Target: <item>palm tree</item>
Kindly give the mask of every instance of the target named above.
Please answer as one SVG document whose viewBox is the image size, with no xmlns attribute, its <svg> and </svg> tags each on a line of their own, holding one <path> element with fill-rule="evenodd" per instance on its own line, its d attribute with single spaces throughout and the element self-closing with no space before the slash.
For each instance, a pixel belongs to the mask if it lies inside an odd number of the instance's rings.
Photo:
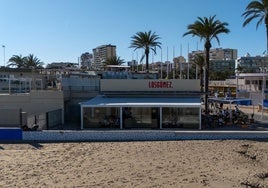
<svg viewBox="0 0 268 188">
<path fill-rule="evenodd" d="M 41 60 L 39 59 L 32 54 L 29 54 L 29 56 L 25 57 L 25 67 L 28 68 L 32 68 L 34 69 L 39 68 L 43 68 L 43 62 L 39 61 Z"/>
<path fill-rule="evenodd" d="M 204 73 L 203 68 L 205 65 L 205 59 L 203 54 L 196 54 L 194 57 L 193 62 L 197 67 L 198 65 L 200 77 L 200 90 L 202 94 L 203 92 L 203 87 L 204 83 L 203 85 L 204 81 L 203 82 L 204 77 L 203 79 Z"/>
<path fill-rule="evenodd" d="M 14 66 L 18 68 L 25 68 L 25 62 L 26 58 L 24 57 L 21 56 L 23 55 L 13 55 L 9 60 L 8 62 L 11 62 L 7 65 L 8 67 L 12 66 L 10 67 Z"/>
<path fill-rule="evenodd" d="M 198 37 L 205 42 L 204 46 L 205 50 L 205 60 L 206 58 L 205 75 L 205 112 L 208 113 L 208 97 L 209 71 L 209 61 L 210 57 L 209 57 L 211 45 L 211 40 L 215 38 L 219 45 L 219 40 L 218 35 L 222 33 L 228 33 L 230 32 L 228 28 L 225 26 L 228 26 L 228 23 L 219 21 L 220 20 L 215 20 L 216 15 L 213 16 L 208 17 L 210 18 L 204 17 L 205 18 L 198 17 L 196 21 L 192 24 L 188 25 L 187 30 L 188 28 L 188 32 L 184 33 L 183 36 L 185 36 L 191 34 L 192 36 L 196 36 Z"/>
<path fill-rule="evenodd" d="M 240 74 L 241 73 L 243 72 L 244 68 L 240 65 L 238 65 L 236 69 L 236 73 Z"/>
<path fill-rule="evenodd" d="M 132 36 L 131 39 L 132 37 L 130 48 L 134 48 L 134 51 L 138 49 L 145 49 L 144 54 L 141 59 L 141 62 L 144 57 L 145 54 L 146 60 L 146 71 L 148 74 L 149 70 L 149 54 L 151 49 L 156 55 L 156 47 L 162 48 L 161 47 L 161 42 L 157 42 L 160 38 L 154 31 L 153 34 L 150 30 L 149 32 L 137 32 L 136 35 Z"/>
<path fill-rule="evenodd" d="M 104 61 L 105 65 L 122 65 L 124 62 L 125 64 L 124 59 L 120 59 L 120 57 L 114 56 L 113 57 L 106 59 L 105 63 Z"/>
<path fill-rule="evenodd" d="M 266 38 L 267 42 L 266 53 L 268 53 L 268 0 L 254 0 L 248 4 L 245 11 L 242 15 L 243 17 L 244 15 L 245 22 L 244 20 L 243 27 L 244 27 L 249 24 L 252 20 L 256 19 L 260 19 L 257 21 L 256 30 L 262 22 L 264 22 L 266 27 Z"/>
</svg>

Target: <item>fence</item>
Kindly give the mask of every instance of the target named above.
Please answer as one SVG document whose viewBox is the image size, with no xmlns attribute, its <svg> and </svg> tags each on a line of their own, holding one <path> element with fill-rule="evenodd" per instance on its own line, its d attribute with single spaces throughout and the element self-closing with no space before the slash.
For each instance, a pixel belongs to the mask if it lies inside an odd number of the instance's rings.
<svg viewBox="0 0 268 188">
<path fill-rule="evenodd" d="M 27 124 L 29 128 L 31 128 L 35 126 L 33 125 L 38 125 L 38 129 L 41 130 L 47 129 L 46 114 L 44 113 L 42 114 L 36 115 L 32 115 L 27 117 Z"/>
<path fill-rule="evenodd" d="M 59 110 L 54 110 L 46 113 L 46 119 L 47 125 L 47 129 L 51 129 L 56 127 L 62 124 L 62 109 L 57 109 Z"/>
</svg>

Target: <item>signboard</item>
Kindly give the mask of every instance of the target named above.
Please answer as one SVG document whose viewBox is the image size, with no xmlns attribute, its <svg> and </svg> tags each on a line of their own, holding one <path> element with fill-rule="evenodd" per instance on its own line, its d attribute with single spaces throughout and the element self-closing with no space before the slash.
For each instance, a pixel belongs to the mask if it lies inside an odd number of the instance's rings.
<svg viewBox="0 0 268 188">
<path fill-rule="evenodd" d="M 199 80 L 189 79 L 101 79 L 100 86 L 101 91 L 119 91 L 117 92 L 124 91 L 192 91 L 199 92 L 200 90 L 200 82 Z"/>
</svg>

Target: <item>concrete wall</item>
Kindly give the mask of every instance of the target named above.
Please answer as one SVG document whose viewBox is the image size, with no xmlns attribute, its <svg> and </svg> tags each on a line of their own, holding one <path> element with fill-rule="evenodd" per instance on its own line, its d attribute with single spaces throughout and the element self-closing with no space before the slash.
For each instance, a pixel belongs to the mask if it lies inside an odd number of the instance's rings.
<svg viewBox="0 0 268 188">
<path fill-rule="evenodd" d="M 64 105 L 63 100 L 63 92 L 61 91 L 31 91 L 30 93 L 26 94 L 20 94 L 4 95 L 0 95 L 0 105 L 2 109 L 6 108 L 7 109 L 13 108 L 22 109 L 23 112 L 27 112 L 28 115 L 42 114 L 42 113 L 58 109 L 63 109 Z"/>
<path fill-rule="evenodd" d="M 63 93 L 62 91 L 50 91 L 44 90 L 46 91 L 31 91 L 30 93 L 24 94 L 1 95 L 0 96 L 0 106 L 4 111 L 7 109 L 17 109 L 17 110 L 21 109 L 23 111 L 21 112 L 26 112 L 28 116 L 44 114 L 44 113 L 55 110 L 60 109 L 64 110 Z M 10 116 L 0 116 L 0 122 L 5 121 L 10 121 L 8 122 L 13 123 L 16 121 L 17 115 L 13 117 L 13 116 L 8 115 Z M 6 110 L 5 114 L 9 112 L 7 111 Z M 62 119 L 64 120 L 63 116 Z"/>
<path fill-rule="evenodd" d="M 20 109 L 16 108 L 17 109 L 2 109 L 1 107 L 0 112 L 0 126 L 3 127 L 18 127 L 20 124 Z"/>
</svg>

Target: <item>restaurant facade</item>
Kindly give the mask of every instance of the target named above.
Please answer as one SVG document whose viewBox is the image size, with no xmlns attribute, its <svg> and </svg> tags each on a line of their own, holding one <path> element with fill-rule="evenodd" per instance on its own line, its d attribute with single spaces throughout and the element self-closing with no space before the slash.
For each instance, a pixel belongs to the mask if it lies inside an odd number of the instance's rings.
<svg viewBox="0 0 268 188">
<path fill-rule="evenodd" d="M 173 79 L 170 80 L 160 79 L 100 79 L 100 95 L 88 101 L 80 103 L 81 111 L 81 129 L 147 129 L 201 129 L 201 108 L 199 80 Z"/>
</svg>

